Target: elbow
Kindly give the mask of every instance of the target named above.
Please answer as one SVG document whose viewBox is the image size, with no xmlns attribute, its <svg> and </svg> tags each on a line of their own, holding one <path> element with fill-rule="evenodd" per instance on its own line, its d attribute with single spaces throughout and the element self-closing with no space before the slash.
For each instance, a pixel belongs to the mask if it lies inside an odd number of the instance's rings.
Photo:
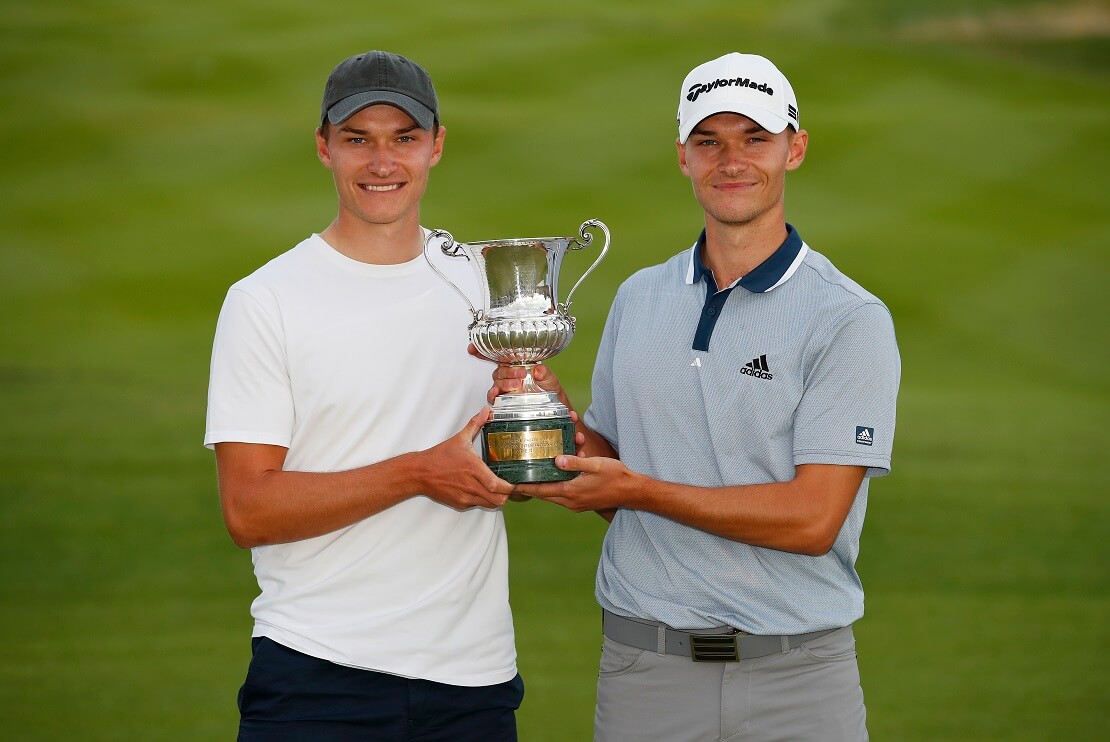
<svg viewBox="0 0 1110 742">
<path fill-rule="evenodd" d="M 263 540 L 252 533 L 248 533 L 228 526 L 228 532 L 234 544 L 241 549 L 250 549 L 264 544 Z"/>
<path fill-rule="evenodd" d="M 809 528 L 802 529 L 795 547 L 792 551 L 808 556 L 819 557 L 828 554 L 832 549 L 838 537 L 842 523 L 821 522 L 812 524 Z"/>
<path fill-rule="evenodd" d="M 830 552 L 836 539 L 821 539 L 802 544 L 800 549 L 797 552 L 807 556 L 817 557 L 824 556 Z"/>
<path fill-rule="evenodd" d="M 248 549 L 268 543 L 264 533 L 259 526 L 241 506 L 236 506 L 230 503 L 225 499 L 223 503 L 223 517 L 226 529 L 234 544 L 241 549 Z"/>
<path fill-rule="evenodd" d="M 842 524 L 841 522 L 827 528 L 816 537 L 811 544 L 812 550 L 810 556 L 823 556 L 831 552 L 839 537 Z"/>
<path fill-rule="evenodd" d="M 233 543 L 238 547 L 242 549 L 248 549 L 258 546 L 263 545 L 264 541 L 257 533 L 237 520 L 229 517 L 225 513 L 225 525 Z"/>
</svg>

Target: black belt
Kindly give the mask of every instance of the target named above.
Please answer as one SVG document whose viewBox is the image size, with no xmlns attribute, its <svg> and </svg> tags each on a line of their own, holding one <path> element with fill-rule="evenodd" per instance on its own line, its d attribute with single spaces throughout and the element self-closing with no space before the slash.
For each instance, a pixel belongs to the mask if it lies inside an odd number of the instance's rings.
<svg viewBox="0 0 1110 742">
<path fill-rule="evenodd" d="M 695 632 L 681 631 L 653 622 L 621 616 L 605 610 L 603 614 L 603 634 L 613 641 L 638 648 L 689 658 L 696 662 L 733 662 L 786 652 L 807 642 L 838 630 L 832 629 L 796 635 L 751 635 L 727 626 Z"/>
</svg>

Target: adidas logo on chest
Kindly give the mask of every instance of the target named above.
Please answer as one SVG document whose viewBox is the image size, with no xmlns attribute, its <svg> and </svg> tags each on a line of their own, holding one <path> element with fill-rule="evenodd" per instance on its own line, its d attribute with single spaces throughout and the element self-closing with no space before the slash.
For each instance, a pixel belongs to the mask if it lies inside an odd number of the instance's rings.
<svg viewBox="0 0 1110 742">
<path fill-rule="evenodd" d="M 741 373 L 752 376 L 757 378 L 769 380 L 773 379 L 773 375 L 770 371 L 765 353 L 759 357 L 746 364 L 740 369 Z"/>
</svg>

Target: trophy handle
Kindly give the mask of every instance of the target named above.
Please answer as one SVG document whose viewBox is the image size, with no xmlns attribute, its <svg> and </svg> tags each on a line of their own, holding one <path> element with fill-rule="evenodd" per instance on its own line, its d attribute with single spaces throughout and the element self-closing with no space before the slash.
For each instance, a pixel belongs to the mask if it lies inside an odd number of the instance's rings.
<svg viewBox="0 0 1110 742">
<path fill-rule="evenodd" d="M 440 247 L 444 255 L 450 257 L 462 257 L 469 260 L 469 256 L 463 251 L 450 233 L 444 230 L 432 230 L 426 239 L 423 253 L 430 268 L 460 296 L 469 308 L 475 322 L 481 320 L 481 311 L 476 309 L 472 303 L 462 290 L 436 267 L 428 252 L 433 239 L 446 238 L 448 242 Z"/>
<path fill-rule="evenodd" d="M 591 219 L 583 222 L 579 230 L 579 237 L 572 238 L 567 250 L 580 250 L 591 244 L 594 236 L 585 230 L 595 228 L 601 230 L 605 238 L 605 242 L 600 253 L 591 266 L 583 273 L 567 295 L 565 301 L 560 304 L 559 308 L 562 314 L 569 316 L 569 310 L 573 293 L 585 279 L 597 266 L 605 256 L 609 248 L 610 242 L 610 232 L 606 225 L 598 219 Z"/>
</svg>

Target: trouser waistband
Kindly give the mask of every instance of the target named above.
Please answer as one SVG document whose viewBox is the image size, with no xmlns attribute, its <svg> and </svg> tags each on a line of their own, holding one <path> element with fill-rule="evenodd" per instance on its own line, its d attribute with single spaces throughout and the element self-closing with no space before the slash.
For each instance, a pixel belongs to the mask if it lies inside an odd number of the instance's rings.
<svg viewBox="0 0 1110 742">
<path fill-rule="evenodd" d="M 694 632 L 680 631 L 655 622 L 625 617 L 603 609 L 603 632 L 605 636 L 619 643 L 655 652 L 688 657 L 696 662 L 733 662 L 786 652 L 807 642 L 838 630 L 832 629 L 796 635 L 751 635 L 729 627 L 722 627 Z"/>
</svg>

